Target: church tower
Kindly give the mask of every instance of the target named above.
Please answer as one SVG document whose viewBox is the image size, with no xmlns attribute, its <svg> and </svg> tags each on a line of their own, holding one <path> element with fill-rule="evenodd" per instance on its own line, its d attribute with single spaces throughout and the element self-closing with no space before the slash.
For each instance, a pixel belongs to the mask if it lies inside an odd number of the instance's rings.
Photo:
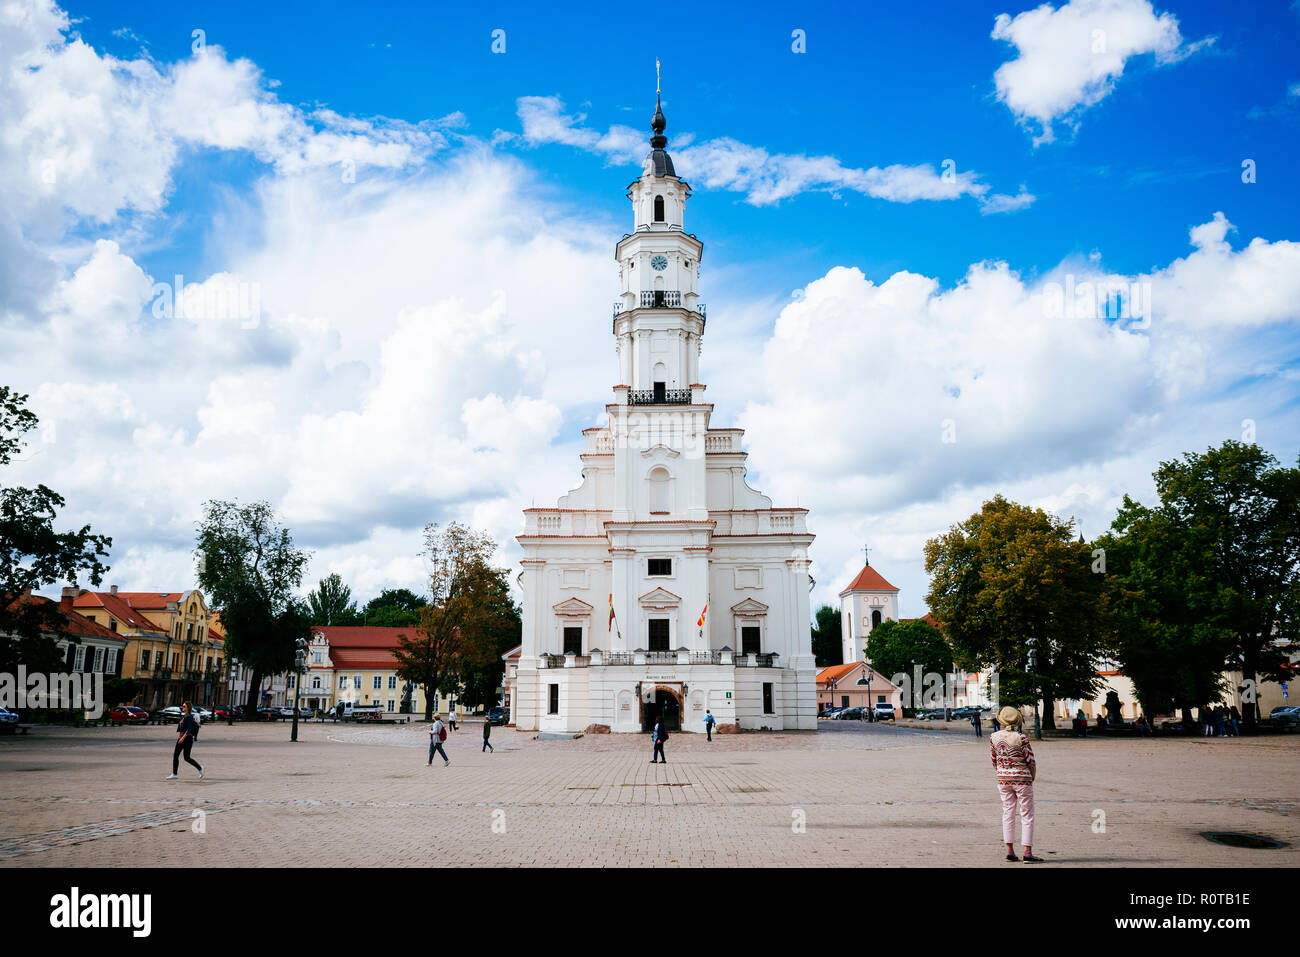
<svg viewBox="0 0 1300 957">
<path fill-rule="evenodd" d="M 633 399 L 647 405 L 652 399 L 662 403 L 671 391 L 678 399 L 690 399 L 689 392 L 699 380 L 698 362 L 705 323 L 704 306 L 698 300 L 698 279 L 703 243 L 685 230 L 685 211 L 691 188 L 677 176 L 670 156 L 667 152 L 666 121 L 657 95 L 650 152 L 643 165 L 642 175 L 626 190 L 633 208 L 633 230 L 618 242 L 614 253 L 620 269 L 620 300 L 614 305 L 614 331 L 617 341 L 621 382 L 629 388 Z"/>
<path fill-rule="evenodd" d="M 685 228 L 690 186 L 676 174 L 665 136 L 667 122 L 657 93 L 649 155 L 626 193 L 632 205 L 632 229 L 614 244 L 621 289 L 611 317 L 618 376 L 604 426 L 585 430 L 581 483 L 550 508 L 526 508 L 522 545 L 523 639 L 511 697 L 513 722 L 520 729 L 571 733 L 592 729 L 637 733 L 661 717 L 671 730 L 702 732 L 705 712 L 712 711 L 720 730 L 816 728 L 815 662 L 811 648 L 806 509 L 778 507 L 747 484 L 742 429 L 710 427 L 713 405 L 705 401 L 699 366 L 707 316 L 698 288 L 703 243 Z"/>
<path fill-rule="evenodd" d="M 898 590 L 870 565 L 869 560 L 848 586 L 840 594 L 841 606 L 843 662 L 848 663 L 870 659 L 869 634 L 885 620 L 898 620 Z"/>
</svg>

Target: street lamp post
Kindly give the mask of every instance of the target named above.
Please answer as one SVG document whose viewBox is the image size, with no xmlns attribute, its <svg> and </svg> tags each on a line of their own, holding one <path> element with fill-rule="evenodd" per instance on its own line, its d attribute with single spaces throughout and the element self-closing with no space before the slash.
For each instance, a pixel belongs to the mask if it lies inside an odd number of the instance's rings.
<svg viewBox="0 0 1300 957">
<path fill-rule="evenodd" d="M 300 637 L 297 641 L 297 649 L 295 659 L 295 691 L 291 735 L 291 742 L 298 742 L 298 719 L 301 699 L 302 679 L 305 672 L 306 656 L 306 640 Z"/>
<path fill-rule="evenodd" d="M 1034 696 L 1034 731 L 1036 740 L 1042 740 L 1039 707 L 1039 695 L 1036 674 L 1035 677 L 1033 690 Z M 1031 673 L 1036 673 L 1037 661 L 1036 636 L 1029 638 L 1028 666 Z"/>
</svg>

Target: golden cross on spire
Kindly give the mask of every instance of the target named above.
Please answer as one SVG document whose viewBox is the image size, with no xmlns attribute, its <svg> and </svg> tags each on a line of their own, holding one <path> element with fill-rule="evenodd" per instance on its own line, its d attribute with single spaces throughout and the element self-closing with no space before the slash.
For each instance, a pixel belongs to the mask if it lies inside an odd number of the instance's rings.
<svg viewBox="0 0 1300 957">
<path fill-rule="evenodd" d="M 661 92 L 660 87 L 660 61 L 656 58 L 656 92 L 658 96 Z"/>
</svg>

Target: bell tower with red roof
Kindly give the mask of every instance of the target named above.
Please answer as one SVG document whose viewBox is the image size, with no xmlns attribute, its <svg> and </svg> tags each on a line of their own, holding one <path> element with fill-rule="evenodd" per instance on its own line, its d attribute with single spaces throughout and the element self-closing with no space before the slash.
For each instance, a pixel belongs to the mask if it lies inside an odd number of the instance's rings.
<svg viewBox="0 0 1300 957">
<path fill-rule="evenodd" d="M 871 631 L 885 620 L 898 620 L 898 588 L 889 583 L 869 562 L 869 555 L 867 562 L 847 587 L 840 592 L 843 659 L 845 663 L 862 661 Z"/>
</svg>

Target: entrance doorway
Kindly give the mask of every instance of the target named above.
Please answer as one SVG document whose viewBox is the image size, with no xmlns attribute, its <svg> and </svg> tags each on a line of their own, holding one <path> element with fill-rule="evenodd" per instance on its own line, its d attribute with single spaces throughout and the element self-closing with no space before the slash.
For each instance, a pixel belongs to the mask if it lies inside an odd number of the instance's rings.
<svg viewBox="0 0 1300 957">
<path fill-rule="evenodd" d="M 662 716 L 665 729 L 670 732 L 680 732 L 681 708 L 680 703 L 677 698 L 672 692 L 662 689 L 657 689 L 653 701 L 646 703 L 644 709 L 645 721 L 643 730 L 652 731 L 657 720 Z"/>
</svg>

